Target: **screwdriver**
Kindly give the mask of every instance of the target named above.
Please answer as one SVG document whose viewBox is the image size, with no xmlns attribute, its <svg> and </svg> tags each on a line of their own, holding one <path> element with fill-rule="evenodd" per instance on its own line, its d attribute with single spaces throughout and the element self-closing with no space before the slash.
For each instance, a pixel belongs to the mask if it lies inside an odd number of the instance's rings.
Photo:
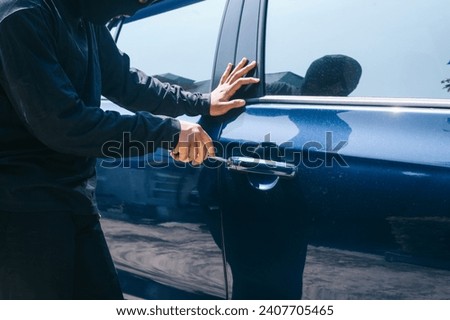
<svg viewBox="0 0 450 320">
<path fill-rule="evenodd" d="M 207 158 L 215 161 L 218 161 L 226 164 L 230 164 L 232 160 L 228 159 L 218 156 L 210 156 Z"/>
</svg>

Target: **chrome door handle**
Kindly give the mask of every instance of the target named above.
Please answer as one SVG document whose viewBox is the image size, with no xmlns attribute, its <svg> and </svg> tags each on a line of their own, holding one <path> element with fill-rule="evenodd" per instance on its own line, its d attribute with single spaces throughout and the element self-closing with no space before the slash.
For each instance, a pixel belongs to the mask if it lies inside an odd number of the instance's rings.
<svg viewBox="0 0 450 320">
<path fill-rule="evenodd" d="M 291 164 L 269 160 L 259 159 L 248 157 L 234 156 L 227 159 L 219 157 L 210 157 L 210 159 L 222 162 L 225 164 L 227 169 L 247 173 L 252 173 L 268 175 L 281 177 L 288 178 L 292 178 L 296 176 L 297 172 L 297 167 Z"/>
</svg>

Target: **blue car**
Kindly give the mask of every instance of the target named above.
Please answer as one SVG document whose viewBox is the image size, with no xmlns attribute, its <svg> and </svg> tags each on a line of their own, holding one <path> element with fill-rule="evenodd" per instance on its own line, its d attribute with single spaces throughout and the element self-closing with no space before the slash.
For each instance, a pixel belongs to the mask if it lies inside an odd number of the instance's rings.
<svg viewBox="0 0 450 320">
<path fill-rule="evenodd" d="M 447 0 L 435 0 L 410 2 L 383 0 L 364 2 L 353 0 L 231 0 L 181 1 L 162 0 L 130 17 L 109 22 L 110 29 L 120 49 L 130 55 L 133 65 L 150 75 L 192 91 L 208 92 L 216 86 L 228 62 L 237 63 L 243 56 L 258 62 L 255 74 L 262 82 L 239 90 L 236 96 L 246 99 L 246 107 L 217 118 L 208 117 L 182 118 L 200 123 L 215 141 L 217 159 L 208 159 L 201 167 L 175 162 L 166 149 L 144 156 L 121 159 L 99 158 L 97 196 L 103 219 L 103 226 L 126 296 L 132 299 L 448 299 L 450 295 L 450 47 L 450 8 Z M 105 99 L 102 108 L 128 113 Z"/>
</svg>

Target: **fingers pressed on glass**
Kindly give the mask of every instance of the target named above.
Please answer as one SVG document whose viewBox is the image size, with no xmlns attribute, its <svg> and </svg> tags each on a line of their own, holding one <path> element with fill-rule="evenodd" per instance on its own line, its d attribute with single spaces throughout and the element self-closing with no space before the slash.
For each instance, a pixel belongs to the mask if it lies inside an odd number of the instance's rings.
<svg viewBox="0 0 450 320">
<path fill-rule="evenodd" d="M 230 75 L 232 68 L 233 67 L 231 63 L 230 62 L 227 66 L 227 67 L 220 80 L 220 84 L 222 84 L 226 82 L 228 78 L 229 74 Z"/>
<path fill-rule="evenodd" d="M 247 64 L 247 59 L 245 58 L 243 59 L 242 59 L 230 74 L 228 78 L 229 78 L 228 81 L 232 83 L 236 77 L 240 77 L 238 76 L 243 67 Z"/>
<path fill-rule="evenodd" d="M 233 75 L 232 76 L 230 82 L 233 83 L 239 80 L 255 67 L 256 63 L 256 62 L 253 61 L 253 62 L 249 64 L 243 68 L 239 70 Z"/>
</svg>

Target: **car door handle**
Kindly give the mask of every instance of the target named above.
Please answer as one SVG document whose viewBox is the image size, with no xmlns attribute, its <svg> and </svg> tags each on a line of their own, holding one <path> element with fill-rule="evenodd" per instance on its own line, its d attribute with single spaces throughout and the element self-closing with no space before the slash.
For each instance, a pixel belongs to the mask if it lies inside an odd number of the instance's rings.
<svg viewBox="0 0 450 320">
<path fill-rule="evenodd" d="M 274 161 L 270 160 L 259 159 L 248 157 L 234 156 L 229 158 L 215 157 L 209 157 L 209 159 L 219 161 L 224 163 L 227 169 L 240 172 L 261 174 L 275 176 L 287 178 L 294 178 L 297 173 L 297 166 L 283 162 Z"/>
</svg>

